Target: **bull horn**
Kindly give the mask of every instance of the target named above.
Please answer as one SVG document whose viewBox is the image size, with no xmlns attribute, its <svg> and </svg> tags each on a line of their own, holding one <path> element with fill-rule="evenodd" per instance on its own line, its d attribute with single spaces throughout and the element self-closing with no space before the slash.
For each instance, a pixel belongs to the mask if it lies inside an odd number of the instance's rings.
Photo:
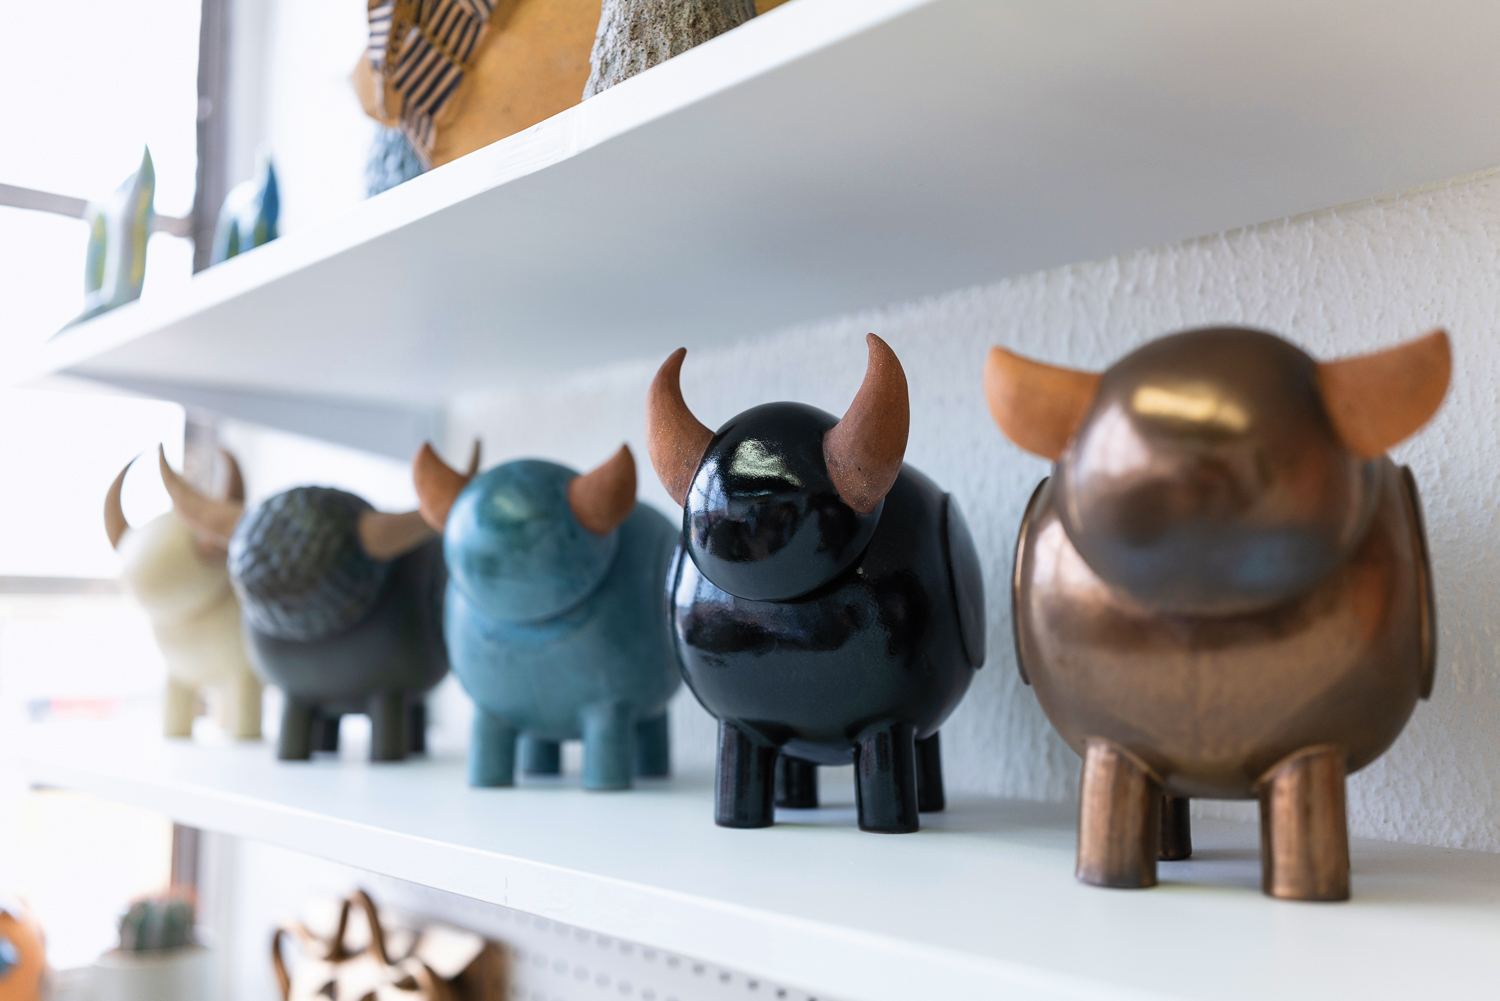
<svg viewBox="0 0 1500 1001">
<path fill-rule="evenodd" d="M 595 535 L 603 536 L 616 528 L 629 516 L 635 504 L 637 485 L 635 462 L 628 446 L 622 445 L 615 455 L 591 472 L 576 477 L 568 483 L 567 494 L 569 507 L 582 525 Z"/>
<path fill-rule="evenodd" d="M 713 432 L 696 419 L 685 403 L 680 387 L 680 371 L 687 349 L 679 348 L 669 356 L 653 379 L 647 395 L 646 422 L 648 452 L 657 475 L 670 496 L 680 505 L 684 503 L 694 475 L 713 436 Z"/>
<path fill-rule="evenodd" d="M 219 452 L 224 462 L 226 471 L 224 495 L 226 500 L 243 504 L 245 500 L 245 491 L 242 473 L 236 459 L 228 450 L 220 448 Z"/>
<path fill-rule="evenodd" d="M 862 515 L 873 511 L 894 484 L 901 470 L 908 438 L 910 418 L 907 382 L 899 359 L 883 340 L 872 333 L 867 335 L 868 359 L 864 381 L 843 418 L 823 436 L 823 450 L 830 477 L 843 501 Z"/>
<path fill-rule="evenodd" d="M 1049 460 L 1056 460 L 1086 416 L 1093 401 L 1101 378 L 1099 374 L 1055 366 L 1031 360 L 999 347 L 991 347 L 984 372 L 984 391 L 993 418 L 1007 437 L 1020 448 Z"/>
<path fill-rule="evenodd" d="M 1348 448 L 1363 459 L 1373 459 L 1417 431 L 1435 414 L 1447 391 L 1451 376 L 1451 347 L 1447 333 L 1439 328 L 1424 336 L 1379 352 L 1318 364 L 1316 378 L 1321 395 L 1336 433 Z"/>
<path fill-rule="evenodd" d="M 130 527 L 122 509 L 121 496 L 124 480 L 135 459 L 133 458 L 122 469 L 113 482 L 107 492 L 104 507 L 104 519 L 106 532 L 112 547 L 118 549 L 121 538 Z"/>
<path fill-rule="evenodd" d="M 433 532 L 421 509 L 401 513 L 389 513 L 374 511 L 364 512 L 358 519 L 358 534 L 362 547 L 371 558 L 378 561 L 392 560 L 409 552 L 433 536 Z"/>
<path fill-rule="evenodd" d="M 462 474 L 450 467 L 438 456 L 429 443 L 424 443 L 413 462 L 413 480 L 419 502 L 419 511 L 423 520 L 434 530 L 441 532 L 445 527 L 449 512 L 458 495 L 478 471 L 480 455 L 480 446 L 477 440 L 472 448 L 468 474 Z"/>
<path fill-rule="evenodd" d="M 166 460 L 164 448 L 159 446 L 159 466 L 163 482 L 172 501 L 174 509 L 198 534 L 221 546 L 226 546 L 244 510 L 244 504 L 240 502 L 214 500 L 201 494 L 174 471 Z"/>
</svg>

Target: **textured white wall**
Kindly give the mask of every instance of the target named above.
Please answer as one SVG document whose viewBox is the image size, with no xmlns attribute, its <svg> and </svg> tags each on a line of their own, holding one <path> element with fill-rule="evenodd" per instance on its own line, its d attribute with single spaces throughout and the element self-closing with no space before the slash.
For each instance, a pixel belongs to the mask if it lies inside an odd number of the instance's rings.
<svg viewBox="0 0 1500 1001">
<path fill-rule="evenodd" d="M 948 788 L 1054 800 L 1075 795 L 1079 760 L 1056 737 L 1015 671 L 1007 606 L 1011 550 L 1023 505 L 1047 465 L 1012 448 L 989 420 L 979 379 L 986 349 L 996 342 L 1056 363 L 1097 368 L 1155 336 L 1193 326 L 1230 323 L 1258 326 L 1287 336 L 1320 358 L 1362 351 L 1446 325 L 1453 336 L 1457 360 L 1453 390 L 1436 420 L 1394 456 L 1412 465 L 1424 495 L 1438 591 L 1441 656 L 1435 689 L 1391 752 L 1351 781 L 1350 827 L 1361 836 L 1500 851 L 1500 677 L 1492 604 L 1500 589 L 1489 556 L 1500 531 L 1494 512 L 1497 484 L 1497 311 L 1500 307 L 1500 174 L 1491 173 L 1313 215 L 1000 282 L 774 333 L 727 349 L 689 354 L 682 379 L 685 396 L 700 419 L 713 428 L 750 405 L 778 399 L 801 400 L 841 414 L 860 383 L 865 361 L 863 333 L 877 331 L 903 359 L 912 392 L 912 429 L 907 459 L 953 492 L 965 510 L 984 564 L 989 610 L 988 663 L 943 733 Z M 474 433 L 483 437 L 489 462 L 537 454 L 586 469 L 603 460 L 625 439 L 637 455 L 643 499 L 678 516 L 650 469 L 644 446 L 643 395 L 660 359 L 651 358 L 543 384 L 459 399 L 449 411 L 448 455 L 457 456 Z M 712 721 L 686 695 L 674 711 L 679 765 L 704 768 L 712 762 Z"/>
</svg>

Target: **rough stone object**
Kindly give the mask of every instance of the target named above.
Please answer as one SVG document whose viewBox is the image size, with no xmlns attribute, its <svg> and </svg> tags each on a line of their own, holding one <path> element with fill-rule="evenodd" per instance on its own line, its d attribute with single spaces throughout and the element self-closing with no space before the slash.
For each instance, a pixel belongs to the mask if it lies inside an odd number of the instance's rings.
<svg viewBox="0 0 1500 1001">
<path fill-rule="evenodd" d="M 605 0 L 596 37 L 590 57 L 591 71 L 582 96 L 587 99 L 657 64 L 669 59 L 745 22 L 757 13 L 753 0 Z"/>
</svg>

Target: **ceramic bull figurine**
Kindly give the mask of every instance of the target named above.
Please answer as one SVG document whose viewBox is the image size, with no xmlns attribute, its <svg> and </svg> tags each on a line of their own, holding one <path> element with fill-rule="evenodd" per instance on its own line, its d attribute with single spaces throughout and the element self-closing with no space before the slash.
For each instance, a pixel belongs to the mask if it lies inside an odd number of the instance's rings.
<svg viewBox="0 0 1500 1001">
<path fill-rule="evenodd" d="M 894 352 L 872 333 L 866 379 L 842 420 L 801 403 L 773 403 L 751 408 L 712 432 L 691 414 L 680 392 L 681 348 L 664 362 L 650 389 L 646 412 L 653 466 L 670 495 L 684 505 L 683 527 L 666 587 L 683 676 L 704 707 L 719 720 L 717 824 L 733 827 L 770 826 L 779 792 L 781 805 L 816 806 L 816 766 L 854 763 L 860 828 L 893 833 L 917 831 L 920 811 L 941 810 L 944 802 L 937 730 L 962 698 L 984 657 L 983 589 L 977 554 L 956 501 L 904 461 L 909 422 L 906 378 Z"/>
<path fill-rule="evenodd" d="M 255 739 L 261 736 L 262 687 L 247 658 L 242 636 L 240 607 L 229 580 L 224 546 L 216 539 L 197 536 L 179 511 L 174 509 L 135 529 L 128 524 L 121 506 L 121 491 L 132 460 L 117 476 L 105 496 L 104 519 L 107 536 L 121 558 L 121 585 L 147 612 L 168 673 L 162 726 L 167 737 L 190 737 L 200 697 L 207 693 L 223 729 L 236 738 Z M 226 496 L 231 503 L 243 502 L 243 482 L 233 457 L 223 451 L 227 474 Z M 173 475 L 163 452 L 158 452 L 163 478 Z"/>
<path fill-rule="evenodd" d="M 262 678 L 283 690 L 284 702 L 277 753 L 281 760 L 306 760 L 314 750 L 337 751 L 339 719 L 346 714 L 367 714 L 371 722 L 371 761 L 399 760 L 425 748 L 425 694 L 447 674 L 448 662 L 441 629 L 442 597 L 446 579 L 440 542 L 416 511 L 399 514 L 377 512 L 363 499 L 341 490 L 315 486 L 295 488 L 270 497 L 247 512 L 243 503 L 214 502 L 165 469 L 168 489 L 179 512 L 200 533 L 227 547 L 229 577 L 241 601 L 249 656 Z"/>
<path fill-rule="evenodd" d="M 1442 331 L 1379 353 L 1321 364 L 1272 334 L 1242 328 L 1191 330 L 1150 343 L 1098 375 L 1043 365 L 995 347 L 985 373 L 986 393 L 996 422 L 1016 445 L 1056 463 L 1029 503 L 1017 543 L 1013 599 L 1019 666 L 1060 735 L 1083 757 L 1077 875 L 1085 883 L 1119 888 L 1155 885 L 1158 858 L 1184 858 L 1191 850 L 1186 807 L 1189 797 L 1260 800 L 1263 889 L 1275 898 L 1345 900 L 1350 889 L 1344 778 L 1384 753 L 1431 687 L 1435 662 L 1433 594 L 1419 500 L 1413 476 L 1384 455 L 1433 416 L 1446 392 L 1451 366 L 1448 340 Z"/>
<path fill-rule="evenodd" d="M 455 673 L 476 704 L 469 779 L 473 786 L 512 786 L 519 745 L 521 769 L 528 774 L 558 774 L 561 741 L 582 738 L 584 788 L 621 789 L 632 785 L 632 775 L 665 776 L 669 770 L 667 703 L 680 684 L 660 600 L 675 535 L 670 523 L 657 511 L 636 502 L 636 468 L 628 447 L 584 476 L 556 463 L 530 459 L 507 462 L 476 477 L 459 475 L 425 445 L 414 462 L 414 480 L 427 523 L 442 531 L 449 576 L 444 624 Z"/>
</svg>

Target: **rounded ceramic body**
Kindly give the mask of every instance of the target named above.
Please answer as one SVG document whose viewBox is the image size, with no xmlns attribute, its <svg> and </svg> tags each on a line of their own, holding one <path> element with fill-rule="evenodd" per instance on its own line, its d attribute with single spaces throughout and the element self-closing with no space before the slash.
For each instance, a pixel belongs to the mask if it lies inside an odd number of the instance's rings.
<svg viewBox="0 0 1500 1001">
<path fill-rule="evenodd" d="M 652 508 L 639 503 L 621 525 L 605 537 L 595 537 L 576 522 L 566 505 L 566 485 L 576 473 L 552 463 L 524 459 L 488 471 L 467 486 L 454 505 L 446 533 L 447 560 L 455 568 L 448 586 L 444 624 L 455 673 L 480 710 L 526 736 L 552 742 L 583 737 L 585 710 L 615 704 L 637 721 L 660 717 L 679 683 L 662 610 L 661 591 L 675 535 L 670 522 Z M 521 496 L 530 507 L 525 519 L 499 518 L 497 505 L 513 513 Z M 525 595 L 518 582 L 531 579 L 531 595 Z"/>
<path fill-rule="evenodd" d="M 1033 498 L 1018 540 L 1013 596 L 1019 664 L 1054 727 L 1082 755 L 1088 738 L 1104 738 L 1133 753 L 1155 772 L 1167 794 L 1186 797 L 1253 798 L 1266 771 L 1293 752 L 1319 745 L 1342 747 L 1351 772 L 1373 761 L 1396 739 L 1419 700 L 1430 691 L 1434 661 L 1432 595 L 1418 498 L 1410 474 L 1383 458 L 1369 463 L 1374 504 L 1364 532 L 1341 563 L 1309 588 L 1266 608 L 1235 614 L 1162 613 L 1133 600 L 1101 578 L 1074 546 L 1058 508 L 1056 480 L 1044 481 Z"/>
<path fill-rule="evenodd" d="M 289 701 L 317 707 L 328 714 L 366 712 L 370 696 L 379 692 L 398 692 L 417 697 L 434 687 L 448 671 L 448 659 L 441 628 L 443 589 L 446 581 L 440 540 L 435 538 L 393 561 L 387 583 L 371 609 L 352 625 L 324 638 L 308 640 L 285 639 L 264 633 L 247 621 L 244 631 L 255 667 L 266 681 L 281 688 Z"/>
<path fill-rule="evenodd" d="M 686 545 L 679 545 L 673 560 L 669 589 L 674 637 L 685 681 L 710 714 L 797 758 L 822 764 L 848 763 L 862 734 L 872 725 L 909 724 L 918 739 L 934 734 L 963 697 L 984 655 L 982 583 L 977 556 L 957 504 L 923 474 L 906 465 L 874 516 L 867 542 L 852 554 L 819 554 L 815 566 L 841 565 L 826 582 L 795 598 L 759 601 L 730 594 L 709 579 Z M 695 498 L 690 495 L 683 534 L 692 536 Z M 862 534 L 864 518 L 849 518 L 854 534 Z"/>
</svg>

